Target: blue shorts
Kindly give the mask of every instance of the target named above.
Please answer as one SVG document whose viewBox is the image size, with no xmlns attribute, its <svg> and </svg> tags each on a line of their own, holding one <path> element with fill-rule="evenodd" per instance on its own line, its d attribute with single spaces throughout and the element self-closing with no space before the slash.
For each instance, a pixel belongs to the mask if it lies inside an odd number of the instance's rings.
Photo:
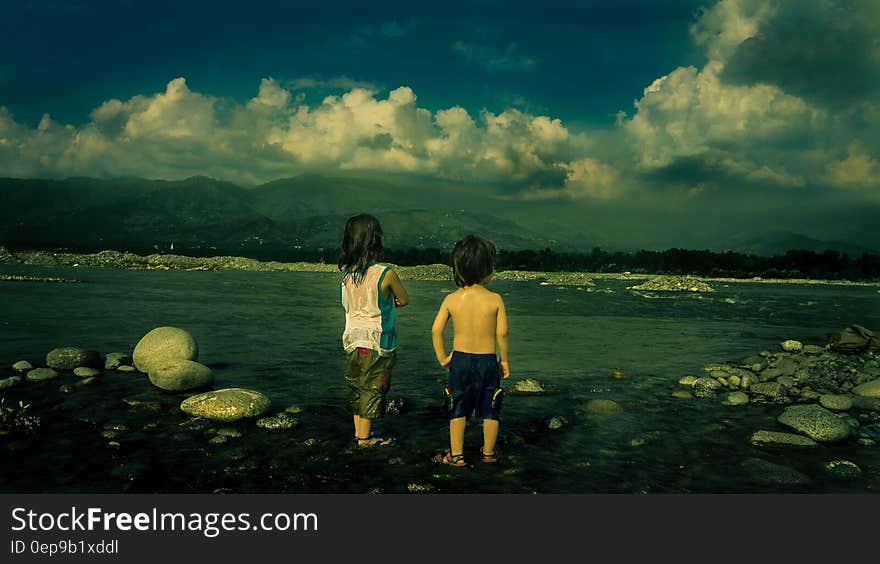
<svg viewBox="0 0 880 564">
<path fill-rule="evenodd" d="M 500 386 L 500 367 L 495 354 L 475 354 L 453 351 L 449 367 L 448 384 L 444 390 L 444 403 L 446 418 L 451 419 L 470 416 L 474 411 L 479 418 L 499 420 L 500 411 L 503 398 L 503 390 Z"/>
</svg>

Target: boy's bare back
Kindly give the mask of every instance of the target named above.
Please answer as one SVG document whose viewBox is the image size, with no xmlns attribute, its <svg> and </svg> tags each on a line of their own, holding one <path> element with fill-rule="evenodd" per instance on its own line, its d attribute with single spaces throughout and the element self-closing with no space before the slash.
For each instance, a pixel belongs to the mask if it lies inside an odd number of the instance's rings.
<svg viewBox="0 0 880 564">
<path fill-rule="evenodd" d="M 449 319 L 452 319 L 454 328 L 453 351 L 475 354 L 495 354 L 497 346 L 503 379 L 509 377 L 508 350 L 508 324 L 504 302 L 499 294 L 489 291 L 481 284 L 474 284 L 459 289 L 445 298 L 439 309 L 432 328 L 434 346 L 438 361 L 443 366 L 448 366 L 452 355 L 446 355 L 443 344 L 443 332 Z"/>
</svg>

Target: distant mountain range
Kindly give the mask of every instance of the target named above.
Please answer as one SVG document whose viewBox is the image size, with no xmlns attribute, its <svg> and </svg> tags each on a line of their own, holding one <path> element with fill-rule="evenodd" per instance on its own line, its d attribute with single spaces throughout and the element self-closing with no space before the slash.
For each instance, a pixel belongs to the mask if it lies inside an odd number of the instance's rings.
<svg viewBox="0 0 880 564">
<path fill-rule="evenodd" d="M 477 233 L 494 241 L 499 248 L 513 250 L 550 248 L 562 251 L 616 250 L 659 249 L 672 247 L 735 251 L 768 256 L 793 248 L 820 251 L 831 248 L 852 255 L 877 251 L 875 247 L 844 241 L 827 241 L 788 231 L 730 233 L 699 240 L 685 234 L 678 240 L 657 236 L 664 232 L 662 225 L 648 233 L 636 218 L 620 219 L 616 214 L 581 207 L 570 201 L 524 201 L 473 186 L 444 184 L 438 181 L 405 177 L 333 176 L 307 174 L 247 188 L 206 177 L 194 177 L 180 181 L 78 178 L 60 180 L 0 178 L 0 244 L 15 247 L 131 250 L 137 252 L 168 251 L 173 243 L 176 251 L 203 254 L 257 254 L 268 257 L 295 249 L 338 248 L 345 219 L 356 212 L 374 213 L 382 221 L 388 248 L 437 248 L 448 251 L 454 242 L 468 233 Z"/>
</svg>

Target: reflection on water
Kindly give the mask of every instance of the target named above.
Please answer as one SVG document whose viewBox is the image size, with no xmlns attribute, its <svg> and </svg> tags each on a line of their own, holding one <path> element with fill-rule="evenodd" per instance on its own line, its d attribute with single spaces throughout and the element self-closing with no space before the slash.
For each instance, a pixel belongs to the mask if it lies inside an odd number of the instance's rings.
<svg viewBox="0 0 880 564">
<path fill-rule="evenodd" d="M 78 284 L 0 282 L 0 379 L 12 375 L 10 364 L 23 359 L 42 364 L 48 351 L 58 346 L 80 346 L 105 352 L 130 351 L 144 333 L 160 325 L 175 325 L 192 332 L 200 346 L 200 360 L 215 370 L 215 388 L 237 386 L 260 390 L 272 399 L 274 411 L 299 405 L 301 426 L 293 431 L 269 431 L 248 422 L 224 424 L 186 418 L 177 407 L 184 396 L 156 391 L 143 374 L 104 373 L 98 382 L 63 394 L 58 387 L 78 381 L 71 375 L 2 392 L 9 400 L 30 402 L 43 423 L 35 437 L 0 436 L 0 492 L 506 492 L 517 493 L 664 492 L 865 492 L 880 487 L 880 447 L 848 443 L 798 451 L 752 447 L 747 440 L 756 429 L 783 430 L 776 420 L 783 407 L 767 405 L 723 406 L 720 400 L 672 398 L 680 376 L 699 373 L 703 366 L 772 350 L 787 338 L 824 345 L 827 334 L 854 323 L 880 329 L 877 289 L 872 287 L 716 284 L 717 292 L 704 294 L 634 294 L 623 280 L 596 280 L 596 287 L 559 287 L 531 282 L 494 282 L 492 288 L 505 296 L 511 325 L 511 382 L 531 377 L 557 390 L 537 397 L 509 394 L 505 400 L 499 446 L 503 457 L 497 465 L 479 464 L 480 425 L 472 420 L 466 434 L 466 452 L 476 464 L 465 471 L 432 464 L 429 457 L 449 440 L 438 400 L 445 373 L 436 364 L 430 342 L 430 323 L 450 283 L 406 281 L 412 303 L 398 315 L 401 346 L 390 395 L 406 399 L 404 412 L 387 416 L 380 427 L 399 438 L 398 447 L 352 449 L 350 416 L 345 412 L 340 341 L 343 319 L 335 276 L 318 273 L 127 271 L 1 265 L 0 273 L 77 278 Z M 863 474 L 848 480 L 830 478 L 823 465 L 837 459 L 856 462 Z M 623 409 L 610 413 L 592 413 L 584 407 L 590 399 L 614 399 Z M 628 379 L 612 379 L 612 371 L 622 371 Z"/>
</svg>

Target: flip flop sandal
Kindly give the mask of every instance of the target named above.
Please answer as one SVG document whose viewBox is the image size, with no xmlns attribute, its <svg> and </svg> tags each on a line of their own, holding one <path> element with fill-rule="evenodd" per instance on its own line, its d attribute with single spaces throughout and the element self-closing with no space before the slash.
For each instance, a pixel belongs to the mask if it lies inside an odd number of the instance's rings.
<svg viewBox="0 0 880 564">
<path fill-rule="evenodd" d="M 440 463 L 455 467 L 466 467 L 467 463 L 465 462 L 463 453 L 458 455 L 452 455 L 450 450 L 446 449 L 443 453 L 438 453 L 432 457 L 432 461 L 436 463 Z"/>
<path fill-rule="evenodd" d="M 493 452 L 488 454 L 484 453 L 481 446 L 480 451 L 482 458 L 482 463 L 494 463 L 498 462 L 498 449 L 496 448 Z"/>
<path fill-rule="evenodd" d="M 392 437 L 369 436 L 365 438 L 356 437 L 357 447 L 362 448 L 366 448 L 380 446 L 396 446 L 396 439 Z"/>
</svg>

